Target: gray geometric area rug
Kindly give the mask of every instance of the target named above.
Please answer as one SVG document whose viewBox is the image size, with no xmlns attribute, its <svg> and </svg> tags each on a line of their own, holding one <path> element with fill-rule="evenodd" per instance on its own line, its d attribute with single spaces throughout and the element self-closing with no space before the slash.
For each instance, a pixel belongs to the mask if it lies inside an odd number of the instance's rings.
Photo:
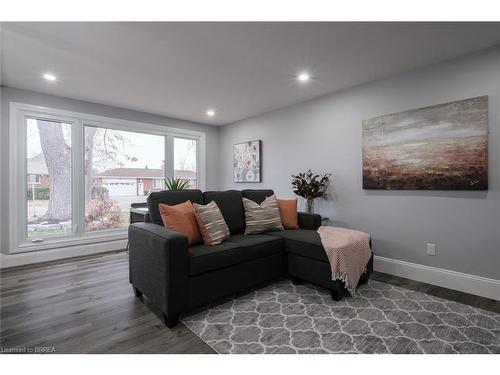
<svg viewBox="0 0 500 375">
<path fill-rule="evenodd" d="M 500 353 L 500 314 L 487 311 L 377 281 L 371 281 L 359 287 L 357 296 L 344 298 L 337 302 L 332 300 L 327 290 L 310 284 L 294 285 L 288 279 L 275 283 L 218 304 L 214 304 L 182 316 L 181 321 L 218 353 Z"/>
</svg>

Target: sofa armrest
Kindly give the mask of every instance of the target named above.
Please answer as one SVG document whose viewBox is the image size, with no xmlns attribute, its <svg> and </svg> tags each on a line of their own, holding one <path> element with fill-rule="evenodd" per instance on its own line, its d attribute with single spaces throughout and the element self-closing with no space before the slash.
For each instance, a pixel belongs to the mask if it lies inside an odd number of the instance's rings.
<svg viewBox="0 0 500 375">
<path fill-rule="evenodd" d="M 298 212 L 298 223 L 300 228 L 304 229 L 317 230 L 321 225 L 321 216 L 318 214 L 312 214 L 304 212 Z"/>
<path fill-rule="evenodd" d="M 155 306 L 168 316 L 178 316 L 187 305 L 188 291 L 188 279 L 189 263 L 188 240 L 186 236 L 182 234 L 153 223 L 134 223 L 129 226 L 129 275 L 131 284 L 149 298 Z"/>
</svg>

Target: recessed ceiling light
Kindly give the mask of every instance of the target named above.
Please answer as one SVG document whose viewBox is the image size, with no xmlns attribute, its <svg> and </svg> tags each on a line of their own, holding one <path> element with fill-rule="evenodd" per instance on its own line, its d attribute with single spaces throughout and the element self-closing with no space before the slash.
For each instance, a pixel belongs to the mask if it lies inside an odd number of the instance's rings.
<svg viewBox="0 0 500 375">
<path fill-rule="evenodd" d="M 304 83 L 310 80 L 310 75 L 306 72 L 302 72 L 304 73 L 300 73 L 297 77 L 297 80 L 300 82 Z"/>
<path fill-rule="evenodd" d="M 56 81 L 56 76 L 50 73 L 45 73 L 44 75 L 43 73 L 43 78 L 48 81 L 52 81 L 51 82 Z"/>
<path fill-rule="evenodd" d="M 206 115 L 210 117 L 216 116 L 215 115 L 215 111 L 211 109 L 210 109 L 206 111 Z"/>
</svg>

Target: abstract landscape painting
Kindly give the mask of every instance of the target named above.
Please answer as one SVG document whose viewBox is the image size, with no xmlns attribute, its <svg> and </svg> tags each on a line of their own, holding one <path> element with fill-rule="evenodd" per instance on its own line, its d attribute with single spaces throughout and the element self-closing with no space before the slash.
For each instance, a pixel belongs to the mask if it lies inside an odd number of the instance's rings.
<svg viewBox="0 0 500 375">
<path fill-rule="evenodd" d="M 385 115 L 363 121 L 363 189 L 406 190 L 488 190 L 488 96 L 483 96 L 394 114 Z"/>
<path fill-rule="evenodd" d="M 261 172 L 260 155 L 261 141 L 259 140 L 237 144 L 233 146 L 233 182 L 261 182 Z"/>
</svg>

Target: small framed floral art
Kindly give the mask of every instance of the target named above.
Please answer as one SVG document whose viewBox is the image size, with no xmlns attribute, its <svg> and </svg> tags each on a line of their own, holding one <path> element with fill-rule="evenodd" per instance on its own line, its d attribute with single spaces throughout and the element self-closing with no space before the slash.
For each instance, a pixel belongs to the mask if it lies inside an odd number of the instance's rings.
<svg viewBox="0 0 500 375">
<path fill-rule="evenodd" d="M 233 182 L 261 182 L 261 141 L 259 140 L 252 141 L 236 144 L 233 147 Z"/>
</svg>

